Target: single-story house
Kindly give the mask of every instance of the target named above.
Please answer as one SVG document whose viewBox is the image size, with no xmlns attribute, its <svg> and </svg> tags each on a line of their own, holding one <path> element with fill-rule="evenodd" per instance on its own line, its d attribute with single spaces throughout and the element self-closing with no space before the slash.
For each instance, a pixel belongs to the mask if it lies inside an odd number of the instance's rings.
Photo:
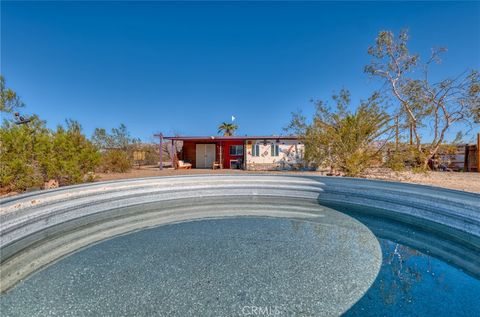
<svg viewBox="0 0 480 317">
<path fill-rule="evenodd" d="M 179 136 L 167 137 L 159 135 L 161 139 L 161 142 L 170 143 L 169 149 L 174 149 L 175 154 L 178 159 L 191 164 L 193 168 L 211 168 L 216 167 L 230 169 L 265 170 L 285 170 L 301 168 L 304 164 L 304 143 L 296 136 Z"/>
</svg>

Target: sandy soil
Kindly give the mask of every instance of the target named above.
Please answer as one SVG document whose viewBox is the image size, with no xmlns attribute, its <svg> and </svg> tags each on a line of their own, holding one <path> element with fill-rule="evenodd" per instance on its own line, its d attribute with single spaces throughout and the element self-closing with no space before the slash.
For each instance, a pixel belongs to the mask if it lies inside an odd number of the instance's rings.
<svg viewBox="0 0 480 317">
<path fill-rule="evenodd" d="M 480 173 L 437 172 L 422 173 L 402 172 L 395 172 L 385 169 L 371 169 L 364 176 L 365 178 L 421 184 L 441 187 L 465 191 L 480 193 Z M 97 174 L 97 181 L 104 181 L 120 179 L 149 177 L 158 176 L 192 175 L 201 174 L 235 174 L 262 173 L 275 174 L 298 175 L 323 175 L 318 172 L 254 172 L 239 170 L 221 170 L 201 169 L 181 170 L 165 169 L 161 171 L 157 168 L 151 167 L 143 167 L 140 169 L 133 169 L 127 173 Z"/>
<path fill-rule="evenodd" d="M 445 172 L 411 173 L 413 172 L 395 172 L 383 169 L 380 169 L 366 174 L 365 177 L 371 179 L 375 179 L 411 183 L 427 185 L 472 192 L 480 193 L 480 173 Z"/>
</svg>

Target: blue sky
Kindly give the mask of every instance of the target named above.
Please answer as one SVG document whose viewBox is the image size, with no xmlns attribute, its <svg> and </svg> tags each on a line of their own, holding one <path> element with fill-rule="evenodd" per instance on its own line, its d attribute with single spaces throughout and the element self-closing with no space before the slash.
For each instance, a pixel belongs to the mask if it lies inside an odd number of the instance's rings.
<svg viewBox="0 0 480 317">
<path fill-rule="evenodd" d="M 426 57 L 433 46 L 445 46 L 450 49 L 433 77 L 457 74 L 468 68 L 480 68 L 480 2 L 443 2 L 297 3 L 287 2 L 239 3 L 235 2 L 183 3 L 148 2 L 142 3 L 116 2 L 1 2 L 1 71 L 10 86 L 19 93 L 27 106 L 24 113 L 35 113 L 46 119 L 51 128 L 69 118 L 79 120 L 88 136 L 97 127 L 111 128 L 125 122 L 132 135 L 149 142 L 152 134 L 161 131 L 167 134 L 214 135 L 220 122 L 229 121 L 231 115 L 236 115 L 240 134 L 280 134 L 289 120 L 291 111 L 302 108 L 308 115 L 313 109 L 310 99 L 323 99 L 342 88 L 351 89 L 353 100 L 367 97 L 380 83 L 363 73 L 363 67 L 370 60 L 366 52 L 380 30 L 398 30 L 409 27 L 411 38 L 411 50 Z"/>
</svg>

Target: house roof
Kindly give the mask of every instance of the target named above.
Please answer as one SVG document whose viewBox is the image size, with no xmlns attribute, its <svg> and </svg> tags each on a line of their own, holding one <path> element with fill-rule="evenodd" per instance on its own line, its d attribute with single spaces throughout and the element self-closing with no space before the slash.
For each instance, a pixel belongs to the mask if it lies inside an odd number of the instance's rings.
<svg viewBox="0 0 480 317">
<path fill-rule="evenodd" d="M 288 136 L 163 136 L 164 139 L 179 141 L 207 141 L 205 140 L 212 141 L 214 140 L 219 141 L 250 140 L 298 140 L 299 138 L 298 136 L 290 135 Z M 160 136 L 159 134 L 155 134 L 156 137 Z"/>
</svg>

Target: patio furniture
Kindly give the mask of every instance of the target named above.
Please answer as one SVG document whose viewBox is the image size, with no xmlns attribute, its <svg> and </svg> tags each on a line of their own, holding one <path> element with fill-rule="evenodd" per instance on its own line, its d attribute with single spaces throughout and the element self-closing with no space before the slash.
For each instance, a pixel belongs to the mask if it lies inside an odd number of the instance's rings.
<svg viewBox="0 0 480 317">
<path fill-rule="evenodd" d="M 217 169 L 215 168 L 223 169 L 223 164 L 219 162 L 213 162 L 212 167 L 213 170 Z"/>
<path fill-rule="evenodd" d="M 174 161 L 174 168 L 177 169 L 190 169 L 192 168 L 192 164 L 191 163 L 187 163 L 182 160 L 178 160 L 178 158 L 175 158 Z"/>
</svg>

